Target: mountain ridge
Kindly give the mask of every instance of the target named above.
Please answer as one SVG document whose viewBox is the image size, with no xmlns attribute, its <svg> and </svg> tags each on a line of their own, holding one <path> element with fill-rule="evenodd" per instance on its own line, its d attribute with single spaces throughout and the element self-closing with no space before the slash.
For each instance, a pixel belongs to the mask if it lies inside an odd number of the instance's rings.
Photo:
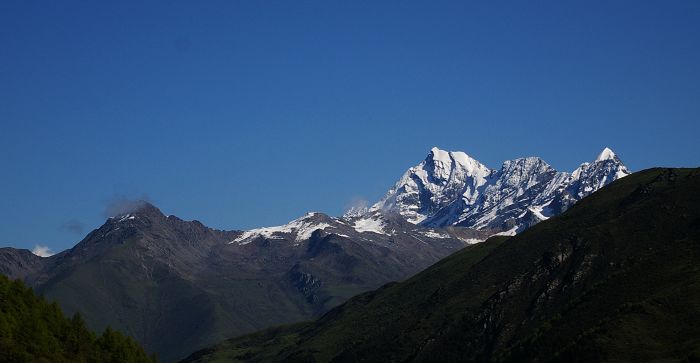
<svg viewBox="0 0 700 363">
<path fill-rule="evenodd" d="M 481 361 L 521 362 L 526 361 L 576 362 L 595 361 L 697 361 L 700 357 L 700 284 L 700 263 L 700 169 L 657 169 L 638 172 L 608 185 L 561 214 L 512 237 L 496 237 L 460 250 L 404 282 L 385 285 L 379 289 L 359 295 L 314 321 L 278 327 L 231 339 L 192 354 L 182 362 L 284 361 L 288 362 Z"/>
<path fill-rule="evenodd" d="M 408 169 L 383 198 L 362 213 L 355 211 L 345 216 L 352 218 L 385 214 L 398 214 L 411 223 L 432 227 L 441 227 L 453 225 L 513 234 L 520 232 L 540 221 L 564 211 L 577 201 L 615 180 L 630 174 L 628 169 L 611 149 L 606 146 L 593 162 L 583 163 L 571 173 L 559 172 L 540 157 L 528 157 L 506 160 L 499 169 L 491 169 L 463 152 L 449 152 L 433 147 L 421 163 Z"/>
<path fill-rule="evenodd" d="M 67 314 L 82 313 L 90 329 L 101 330 L 109 326 L 119 329 L 165 360 L 176 359 L 231 335 L 254 331 L 268 326 L 310 319 L 353 296 L 391 281 L 404 279 L 465 245 L 485 239 L 479 232 L 462 229 L 429 229 L 398 220 L 382 220 L 382 226 L 355 225 L 341 219 L 318 213 L 310 213 L 286 225 L 247 231 L 223 231 L 210 228 L 197 221 L 184 221 L 174 216 L 166 216 L 151 203 L 140 203 L 140 207 L 107 219 L 103 225 L 90 232 L 72 248 L 50 257 L 38 257 L 28 251 L 9 248 L 0 249 L 0 271 L 14 278 L 20 278 L 48 299 L 57 301 Z"/>
</svg>

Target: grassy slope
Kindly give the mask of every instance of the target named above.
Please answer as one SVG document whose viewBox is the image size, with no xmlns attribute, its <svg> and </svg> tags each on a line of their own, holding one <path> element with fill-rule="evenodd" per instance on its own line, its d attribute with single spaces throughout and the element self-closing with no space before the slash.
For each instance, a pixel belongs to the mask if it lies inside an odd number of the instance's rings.
<svg viewBox="0 0 700 363">
<path fill-rule="evenodd" d="M 230 340 L 191 356 L 193 361 L 356 361 L 428 361 L 491 360 L 514 361 L 659 360 L 691 360 L 699 357 L 700 332 L 700 171 L 696 169 L 650 169 L 622 179 L 583 200 L 567 212 L 510 239 L 497 238 L 458 252 L 409 280 L 358 296 L 314 322 L 278 328 Z"/>
</svg>

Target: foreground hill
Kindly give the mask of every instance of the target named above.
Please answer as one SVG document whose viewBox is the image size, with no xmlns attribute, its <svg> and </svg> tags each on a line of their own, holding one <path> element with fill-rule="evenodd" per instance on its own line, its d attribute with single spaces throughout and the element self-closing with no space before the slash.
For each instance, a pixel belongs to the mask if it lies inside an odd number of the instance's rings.
<svg viewBox="0 0 700 363">
<path fill-rule="evenodd" d="M 378 361 L 507 361 L 697 361 L 700 357 L 700 169 L 649 169 L 621 179 L 578 203 L 563 214 L 545 221 L 514 237 L 498 237 L 463 249 L 408 280 L 357 296 L 313 322 L 275 328 L 226 341 L 214 347 L 194 353 L 185 362 L 242 361 L 300 361 L 309 362 Z"/>
<path fill-rule="evenodd" d="M 56 303 L 50 304 L 42 298 L 37 296 L 19 280 L 11 281 L 0 274 L 0 362 L 150 362 L 154 362 L 136 342 L 118 332 L 108 329 L 98 336 L 87 329 L 80 315 L 75 315 L 70 320 L 64 316 Z"/>
</svg>

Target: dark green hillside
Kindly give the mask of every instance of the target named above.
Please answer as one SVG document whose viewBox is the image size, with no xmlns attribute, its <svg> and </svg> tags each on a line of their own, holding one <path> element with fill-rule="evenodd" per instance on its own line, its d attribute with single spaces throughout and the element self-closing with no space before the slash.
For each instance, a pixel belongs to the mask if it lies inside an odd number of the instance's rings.
<svg viewBox="0 0 700 363">
<path fill-rule="evenodd" d="M 0 274 L 0 362 L 153 362 L 139 345 L 130 338 L 108 328 L 99 336 L 88 330 L 80 316 L 76 314 L 70 319 L 65 317 L 56 303 L 49 304 L 42 298 L 37 296 L 19 280 L 12 281 Z"/>
<path fill-rule="evenodd" d="M 328 361 L 509 361 L 700 361 L 700 169 L 651 169 L 631 175 L 613 183 L 581 201 L 565 213 L 541 223 L 513 238 L 494 238 L 456 253 L 407 281 L 357 296 L 314 322 L 272 329 L 230 340 L 192 355 L 185 361 L 297 361 L 301 362 Z"/>
</svg>

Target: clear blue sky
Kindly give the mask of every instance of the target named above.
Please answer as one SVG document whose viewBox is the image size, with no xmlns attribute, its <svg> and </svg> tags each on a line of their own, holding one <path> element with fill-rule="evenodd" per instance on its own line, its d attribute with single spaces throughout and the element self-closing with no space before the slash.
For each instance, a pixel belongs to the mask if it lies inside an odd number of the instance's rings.
<svg viewBox="0 0 700 363">
<path fill-rule="evenodd" d="M 39 243 L 57 251 L 70 247 L 103 222 L 105 206 L 118 197 L 133 198 L 146 195 L 166 213 L 225 229 L 281 224 L 313 209 L 338 216 L 353 198 L 378 199 L 407 168 L 418 163 L 432 146 L 464 151 L 495 169 L 506 159 L 534 155 L 541 156 L 559 170 L 571 170 L 610 145 L 633 171 L 653 166 L 698 166 L 700 162 L 700 1 L 513 1 L 451 1 L 61 1 L 3 0 L 0 7 L 0 246 L 31 248 Z"/>
</svg>

